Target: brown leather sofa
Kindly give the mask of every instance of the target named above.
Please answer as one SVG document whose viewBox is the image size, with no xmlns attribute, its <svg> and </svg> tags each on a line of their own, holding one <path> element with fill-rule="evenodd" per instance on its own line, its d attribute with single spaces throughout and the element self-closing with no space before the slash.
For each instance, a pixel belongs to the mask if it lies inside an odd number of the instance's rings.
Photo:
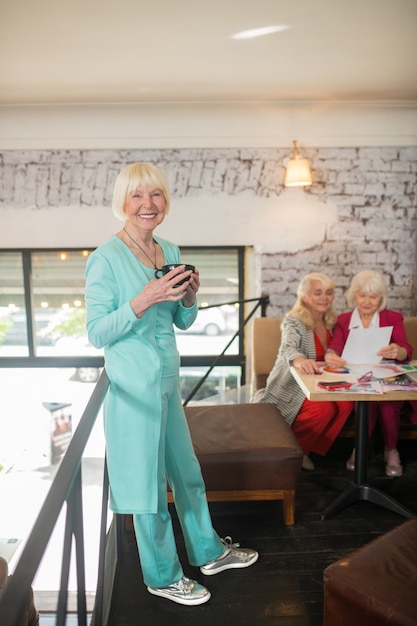
<svg viewBox="0 0 417 626">
<path fill-rule="evenodd" d="M 417 626 L 417 518 L 413 518 L 384 534 L 326 568 L 323 575 L 324 587 L 324 626 Z"/>
<path fill-rule="evenodd" d="M 267 378 L 275 362 L 281 340 L 281 330 L 282 318 L 274 317 L 260 317 L 253 320 L 252 337 L 252 387 L 253 393 L 265 387 Z M 404 317 L 404 323 L 408 339 L 413 348 L 413 354 L 415 359 L 417 359 L 417 317 Z M 403 417 L 401 419 L 399 434 L 399 439 L 417 439 L 417 423 L 411 423 L 407 418 Z M 346 423 L 339 436 L 342 437 L 354 437 L 355 433 L 355 429 L 354 414 Z"/>
<path fill-rule="evenodd" d="M 206 405 L 185 406 L 185 411 L 194 447 L 201 466 L 206 486 L 208 501 L 282 500 L 285 525 L 293 525 L 295 521 L 295 495 L 302 464 L 302 452 L 294 435 L 276 407 L 268 404 L 246 403 L 242 404 Z M 172 502 L 172 493 L 168 497 Z"/>
</svg>

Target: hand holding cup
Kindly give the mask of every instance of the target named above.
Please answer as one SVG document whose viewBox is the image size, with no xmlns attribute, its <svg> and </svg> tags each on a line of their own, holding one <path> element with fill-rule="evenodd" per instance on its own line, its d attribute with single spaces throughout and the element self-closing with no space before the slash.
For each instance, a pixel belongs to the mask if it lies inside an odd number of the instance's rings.
<svg viewBox="0 0 417 626">
<path fill-rule="evenodd" d="M 195 272 L 195 267 L 194 265 L 179 263 L 172 263 L 164 265 L 160 269 L 156 269 L 155 274 L 155 278 L 160 278 L 172 270 L 183 265 L 184 267 L 183 271 L 190 271 Z M 190 281 L 190 276 L 179 281 L 175 286 L 179 286 Z"/>
</svg>

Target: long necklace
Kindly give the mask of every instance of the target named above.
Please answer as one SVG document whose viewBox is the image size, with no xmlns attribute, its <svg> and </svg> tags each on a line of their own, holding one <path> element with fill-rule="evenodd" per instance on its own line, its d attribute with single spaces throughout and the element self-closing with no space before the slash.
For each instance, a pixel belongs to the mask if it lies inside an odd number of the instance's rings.
<svg viewBox="0 0 417 626">
<path fill-rule="evenodd" d="M 154 269 L 156 270 L 158 269 L 156 261 L 156 257 L 157 253 L 155 242 L 153 240 L 154 248 L 154 260 L 148 255 L 146 251 L 142 248 L 138 242 L 134 240 L 128 232 L 124 226 L 123 230 L 132 242 L 137 246 L 153 265 Z"/>
</svg>

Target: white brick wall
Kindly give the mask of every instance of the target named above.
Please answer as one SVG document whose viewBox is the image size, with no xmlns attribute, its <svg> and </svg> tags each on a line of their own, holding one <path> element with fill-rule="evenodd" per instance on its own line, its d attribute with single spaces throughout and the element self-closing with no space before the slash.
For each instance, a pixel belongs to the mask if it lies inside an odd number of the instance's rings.
<svg viewBox="0 0 417 626">
<path fill-rule="evenodd" d="M 306 192 L 330 199 L 338 206 L 338 221 L 328 228 L 325 241 L 312 249 L 301 251 L 295 255 L 269 254 L 261 261 L 262 291 L 270 294 L 271 300 L 268 315 L 282 315 L 290 304 L 287 293 L 295 294 L 295 286 L 290 281 L 295 280 L 294 269 L 301 275 L 313 270 L 323 270 L 335 280 L 338 286 L 336 304 L 339 310 L 345 309 L 344 291 L 354 273 L 367 268 L 379 270 L 385 275 L 389 288 L 389 306 L 400 309 L 406 314 L 416 314 L 416 292 L 417 148 L 371 148 L 318 150 L 313 160 L 313 179 L 321 181 Z M 278 273 L 289 277 L 284 286 L 273 276 Z"/>
<path fill-rule="evenodd" d="M 406 315 L 417 314 L 416 295 L 417 147 L 344 148 L 314 148 L 304 152 L 312 166 L 314 184 L 305 190 L 307 197 L 337 206 L 337 220 L 323 225 L 321 240 L 304 244 L 303 223 L 292 225 L 301 232 L 298 250 L 287 251 L 282 240 L 275 251 L 269 244 L 263 251 L 262 244 L 257 246 L 255 283 L 260 292 L 251 295 L 269 294 L 271 302 L 267 315 L 282 315 L 293 305 L 297 284 L 302 276 L 311 271 L 326 271 L 338 285 L 336 303 L 338 310 L 345 310 L 344 291 L 354 273 L 368 267 L 383 272 L 390 287 L 389 307 L 401 309 Z M 260 149 L 57 150 L 11 150 L 0 153 L 0 220 L 3 209 L 21 211 L 36 209 L 41 212 L 59 207 L 85 207 L 110 206 L 114 180 L 121 168 L 130 162 L 142 160 L 156 162 L 167 174 L 174 198 L 195 198 L 198 205 L 198 196 L 240 196 L 250 203 L 252 198 L 263 199 L 280 196 L 283 192 L 284 158 L 288 156 L 288 149 Z M 247 232 L 247 244 L 254 243 Z"/>
</svg>

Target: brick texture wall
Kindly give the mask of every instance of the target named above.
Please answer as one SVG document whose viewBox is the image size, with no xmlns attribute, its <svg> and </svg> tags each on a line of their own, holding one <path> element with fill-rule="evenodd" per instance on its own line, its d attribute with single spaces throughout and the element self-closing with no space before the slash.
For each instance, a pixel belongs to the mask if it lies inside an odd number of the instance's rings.
<svg viewBox="0 0 417 626">
<path fill-rule="evenodd" d="M 406 315 L 416 315 L 416 290 L 417 148 L 391 148 L 323 149 L 317 150 L 313 157 L 313 185 L 307 192 L 318 196 L 322 199 L 329 198 L 338 208 L 338 221 L 329 228 L 322 242 L 312 248 L 298 251 L 294 253 L 261 254 L 260 270 L 261 290 L 270 296 L 271 302 L 267 315 L 281 315 L 292 306 L 297 283 L 302 276 L 311 271 L 323 271 L 331 276 L 337 283 L 336 306 L 339 311 L 347 309 L 344 294 L 354 273 L 366 269 L 373 269 L 384 273 L 389 289 L 389 306 L 402 311 Z"/>
<path fill-rule="evenodd" d="M 326 228 L 322 240 L 308 246 L 303 245 L 303 225 L 300 220 L 300 244 L 297 250 L 288 251 L 282 244 L 275 252 L 269 245 L 267 252 L 257 245 L 255 263 L 255 295 L 268 294 L 271 301 L 267 315 L 283 315 L 293 304 L 298 283 L 301 277 L 311 271 L 325 271 L 337 282 L 336 306 L 338 310 L 345 310 L 344 292 L 355 272 L 369 268 L 379 270 L 385 275 L 389 288 L 389 306 L 400 310 L 407 315 L 416 315 L 417 268 L 416 232 L 417 212 L 417 147 L 401 147 L 345 148 L 310 149 L 303 154 L 311 162 L 314 184 L 304 191 L 322 202 L 330 202 L 337 207 L 337 220 Z M 142 160 L 155 162 L 166 172 L 174 198 L 193 197 L 221 194 L 266 198 L 280 195 L 284 189 L 284 159 L 288 154 L 288 149 L 191 149 L 159 150 L 17 150 L 0 153 L 0 209 L 51 211 L 55 207 L 71 207 L 110 206 L 114 179 L 122 167 L 134 161 Z M 253 243 L 248 232 L 248 246 Z"/>
</svg>

